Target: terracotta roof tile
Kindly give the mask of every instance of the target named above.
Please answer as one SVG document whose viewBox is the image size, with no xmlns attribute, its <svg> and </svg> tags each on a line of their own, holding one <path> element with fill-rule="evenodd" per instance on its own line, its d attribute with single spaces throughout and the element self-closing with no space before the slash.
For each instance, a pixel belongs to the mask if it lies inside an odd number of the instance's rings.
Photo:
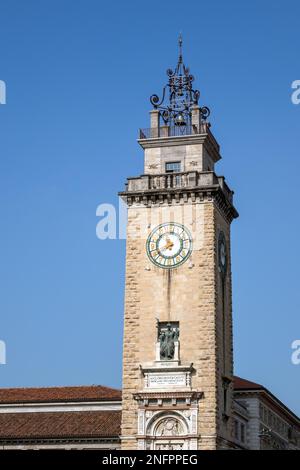
<svg viewBox="0 0 300 470">
<path fill-rule="evenodd" d="M 28 388 L 6 388 L 0 389 L 0 404 L 11 403 L 31 403 L 54 402 L 75 402 L 100 401 L 121 400 L 121 391 L 116 389 L 98 385 L 92 386 L 56 387 Z"/>
<path fill-rule="evenodd" d="M 86 411 L 82 412 L 43 412 L 21 413 L 0 413 L 0 440 L 4 438 L 8 439 L 35 438 L 66 438 L 70 437 L 75 438 L 118 437 L 120 433 L 121 411 Z"/>
<path fill-rule="evenodd" d="M 233 383 L 234 385 L 234 390 L 261 390 L 265 388 L 261 385 L 251 381 L 235 376 L 234 379 Z"/>
</svg>

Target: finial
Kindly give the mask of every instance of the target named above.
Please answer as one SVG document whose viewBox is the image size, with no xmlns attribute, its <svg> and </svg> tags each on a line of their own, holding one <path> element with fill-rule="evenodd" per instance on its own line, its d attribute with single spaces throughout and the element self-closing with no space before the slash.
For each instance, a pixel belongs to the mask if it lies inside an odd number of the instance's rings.
<svg viewBox="0 0 300 470">
<path fill-rule="evenodd" d="M 183 41 L 182 37 L 182 33 L 180 32 L 178 40 L 179 50 L 179 62 L 182 63 L 182 45 Z"/>
<path fill-rule="evenodd" d="M 178 62 L 174 70 L 170 68 L 167 70 L 168 82 L 163 89 L 162 99 L 157 94 L 150 96 L 150 101 L 154 108 L 160 110 L 160 115 L 166 124 L 170 126 L 176 126 L 187 127 L 191 125 L 192 107 L 197 104 L 201 93 L 193 87 L 194 76 L 190 74 L 189 68 L 183 63 L 182 52 L 182 45 L 183 41 L 181 31 L 178 38 L 179 55 Z M 200 107 L 201 120 L 205 121 L 209 115 L 210 111 L 207 107 Z M 169 96 L 167 101 L 165 104 L 166 92 Z"/>
</svg>

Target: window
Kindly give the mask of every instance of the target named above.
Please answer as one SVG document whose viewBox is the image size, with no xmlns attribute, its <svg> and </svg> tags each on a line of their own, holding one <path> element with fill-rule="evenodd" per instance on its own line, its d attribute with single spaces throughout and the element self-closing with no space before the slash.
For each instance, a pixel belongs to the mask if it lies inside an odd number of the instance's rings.
<svg viewBox="0 0 300 470">
<path fill-rule="evenodd" d="M 239 423 L 236 419 L 234 422 L 234 435 L 235 439 L 237 439 L 238 441 L 239 437 Z"/>
<path fill-rule="evenodd" d="M 241 442 L 244 443 L 245 441 L 245 424 L 242 424 L 241 422 Z"/>
<path fill-rule="evenodd" d="M 227 389 L 226 385 L 223 384 L 223 411 L 226 416 L 227 413 Z"/>
<path fill-rule="evenodd" d="M 263 408 L 262 404 L 259 405 L 259 409 L 260 419 L 263 420 L 264 418 L 264 406 Z"/>
<path fill-rule="evenodd" d="M 167 162 L 165 166 L 165 169 L 166 173 L 176 173 L 181 172 L 181 162 Z"/>
</svg>

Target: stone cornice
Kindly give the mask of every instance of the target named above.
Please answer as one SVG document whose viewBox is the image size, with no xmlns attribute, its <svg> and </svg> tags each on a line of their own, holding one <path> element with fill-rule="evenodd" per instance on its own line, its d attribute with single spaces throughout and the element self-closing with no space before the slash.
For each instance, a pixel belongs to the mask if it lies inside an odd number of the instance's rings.
<svg viewBox="0 0 300 470">
<path fill-rule="evenodd" d="M 192 363 L 187 365 L 159 366 L 155 364 L 151 365 L 145 364 L 140 366 L 141 371 L 144 373 L 152 373 L 173 372 L 191 372 L 195 369 L 193 369 L 193 365 Z"/>
<path fill-rule="evenodd" d="M 139 145 L 144 149 L 150 148 L 165 147 L 191 145 L 203 144 L 208 150 L 215 163 L 216 162 L 221 159 L 220 150 L 219 145 L 213 136 L 210 131 L 207 133 L 179 136 L 157 137 L 145 139 L 138 139 Z"/>
<path fill-rule="evenodd" d="M 130 206 L 134 205 L 147 207 L 163 205 L 164 204 L 170 205 L 184 203 L 190 203 L 215 202 L 225 219 L 230 223 L 239 216 L 238 212 L 233 205 L 228 199 L 219 184 L 209 186 L 201 187 L 158 189 L 139 191 L 127 191 L 119 192 L 119 196 Z"/>
<path fill-rule="evenodd" d="M 176 399 L 184 398 L 195 399 L 199 399 L 203 398 L 203 392 L 195 391 L 172 391 L 164 392 L 154 391 L 150 392 L 146 391 L 148 392 L 142 392 L 136 393 L 133 395 L 135 400 L 145 400 L 154 398 L 159 399 L 178 398 Z"/>
</svg>

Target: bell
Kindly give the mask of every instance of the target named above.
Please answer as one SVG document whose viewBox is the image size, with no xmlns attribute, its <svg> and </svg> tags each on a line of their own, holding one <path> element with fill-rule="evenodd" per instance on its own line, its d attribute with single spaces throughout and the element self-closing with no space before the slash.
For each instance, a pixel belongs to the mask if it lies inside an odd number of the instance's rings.
<svg viewBox="0 0 300 470">
<path fill-rule="evenodd" d="M 183 113 L 178 113 L 176 116 L 175 121 L 175 125 L 178 126 L 185 126 L 186 124 Z"/>
<path fill-rule="evenodd" d="M 178 97 L 179 96 L 183 96 L 183 92 L 182 87 L 179 87 L 178 91 L 177 92 Z"/>
</svg>

